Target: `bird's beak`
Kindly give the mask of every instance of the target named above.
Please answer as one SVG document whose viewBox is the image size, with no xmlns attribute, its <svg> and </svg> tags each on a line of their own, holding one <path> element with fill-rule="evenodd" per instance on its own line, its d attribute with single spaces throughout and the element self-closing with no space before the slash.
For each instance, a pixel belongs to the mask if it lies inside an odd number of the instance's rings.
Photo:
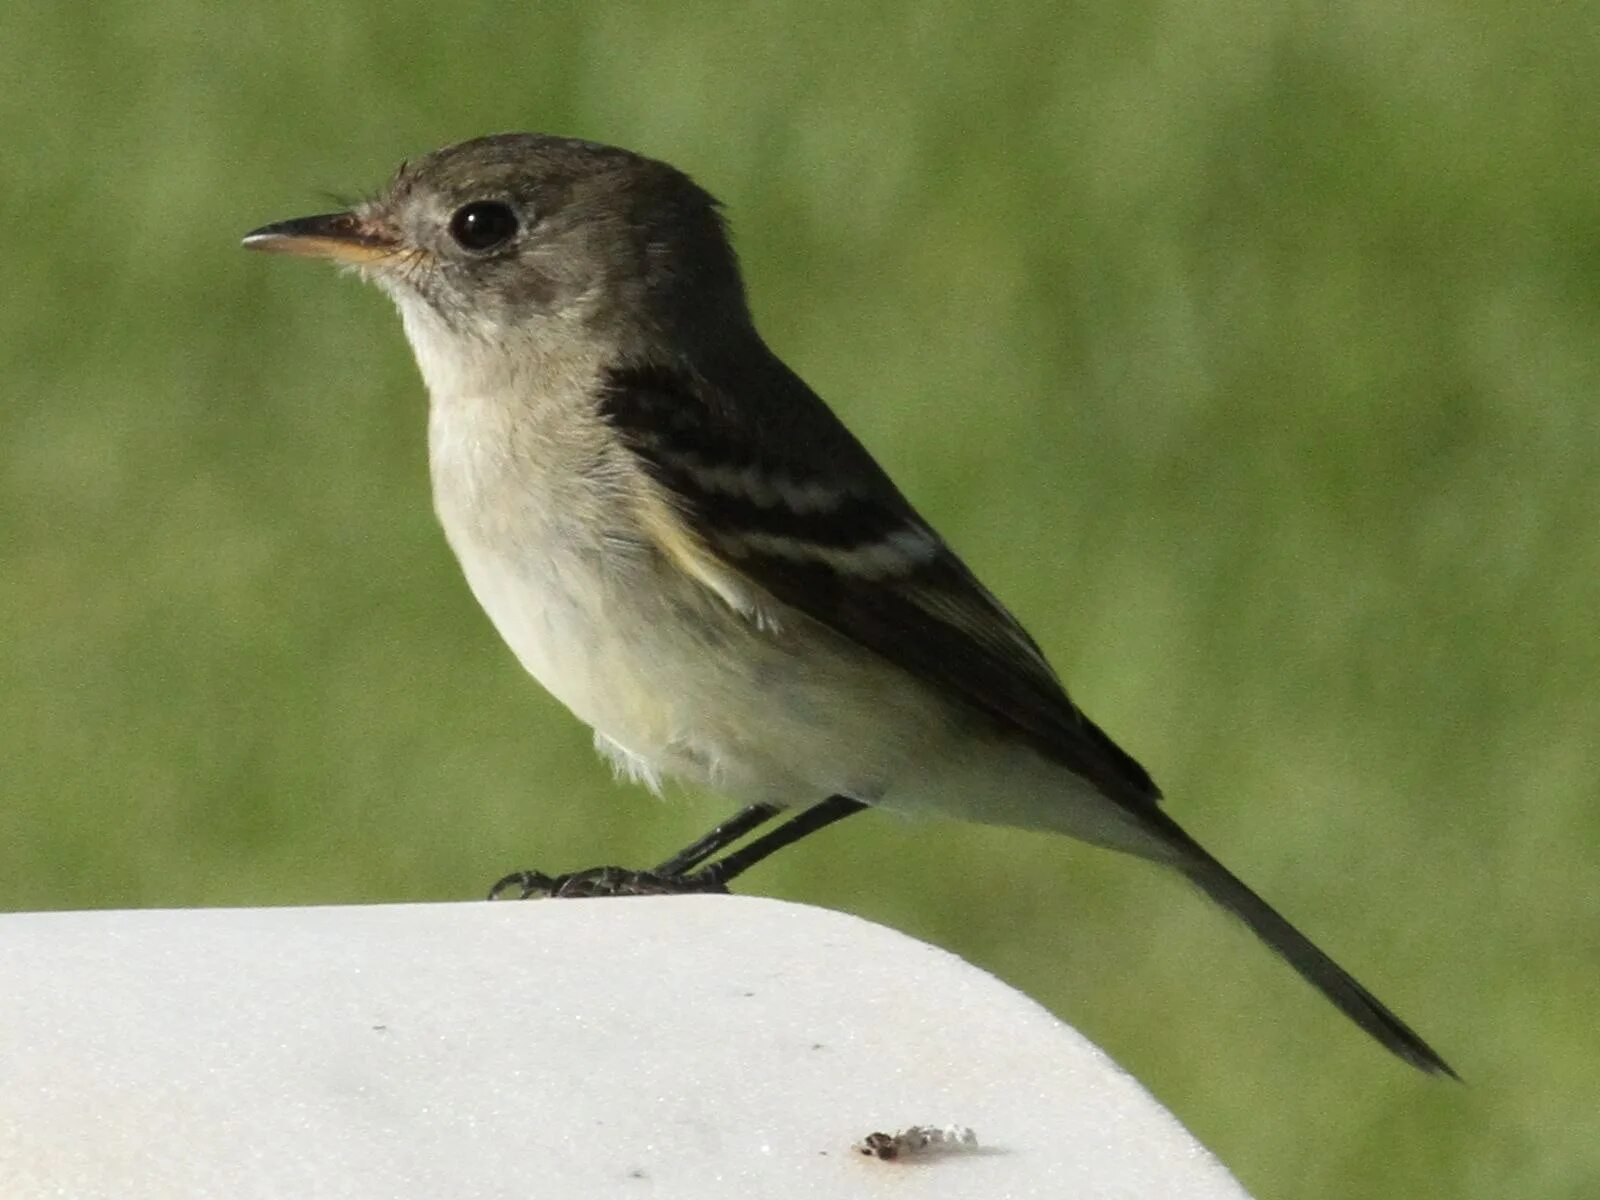
<svg viewBox="0 0 1600 1200">
<path fill-rule="evenodd" d="M 256 229 L 243 237 L 242 246 L 249 249 L 330 259 L 340 263 L 356 265 L 375 262 L 393 255 L 400 248 L 399 240 L 393 230 L 351 212 L 337 212 L 282 221 Z"/>
</svg>

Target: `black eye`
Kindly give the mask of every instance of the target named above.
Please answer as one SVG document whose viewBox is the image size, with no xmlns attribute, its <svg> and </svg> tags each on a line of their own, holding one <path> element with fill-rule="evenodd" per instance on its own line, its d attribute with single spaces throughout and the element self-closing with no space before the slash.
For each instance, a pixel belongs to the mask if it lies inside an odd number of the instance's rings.
<svg viewBox="0 0 1600 1200">
<path fill-rule="evenodd" d="M 517 233 L 519 225 L 517 216 L 509 205 L 498 201 L 479 201 L 465 205 L 454 213 L 450 221 L 450 232 L 455 241 L 465 249 L 473 251 L 486 251 L 503 244 Z"/>
</svg>

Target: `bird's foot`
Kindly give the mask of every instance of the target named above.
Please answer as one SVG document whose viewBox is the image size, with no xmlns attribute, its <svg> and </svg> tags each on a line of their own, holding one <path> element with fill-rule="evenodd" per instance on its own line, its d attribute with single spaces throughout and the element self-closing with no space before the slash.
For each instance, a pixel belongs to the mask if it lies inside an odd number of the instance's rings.
<svg viewBox="0 0 1600 1200">
<path fill-rule="evenodd" d="M 726 885 L 702 873 L 668 875 L 607 866 L 554 876 L 535 871 L 514 872 L 497 881 L 489 891 L 488 899 L 547 899 L 706 893 L 727 894 Z"/>
</svg>

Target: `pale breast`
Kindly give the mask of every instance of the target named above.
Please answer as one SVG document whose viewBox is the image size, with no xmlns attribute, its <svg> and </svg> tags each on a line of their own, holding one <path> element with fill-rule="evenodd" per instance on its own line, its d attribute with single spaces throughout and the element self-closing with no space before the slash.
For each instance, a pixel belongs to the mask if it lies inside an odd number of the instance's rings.
<svg viewBox="0 0 1600 1200">
<path fill-rule="evenodd" d="M 436 513 L 476 598 L 522 664 L 553 694 L 592 724 L 604 715 L 595 692 L 604 690 L 608 639 L 605 615 L 614 608 L 613 595 L 641 565 L 640 547 L 615 522 L 615 470 L 605 468 L 605 445 L 581 423 L 555 430 L 492 401 L 460 396 L 432 405 L 429 428 L 430 464 Z"/>
<path fill-rule="evenodd" d="M 569 412 L 559 432 L 519 412 L 461 398 L 432 406 L 429 454 L 437 513 L 475 596 L 524 668 L 644 775 L 672 775 L 747 799 L 799 804 L 836 791 L 875 799 L 901 773 L 904 762 L 947 734 L 949 711 L 876 657 L 847 645 L 795 613 L 769 613 L 747 602 L 736 576 L 707 580 L 686 569 L 652 532 L 662 510 L 639 465 L 586 414 Z"/>
</svg>

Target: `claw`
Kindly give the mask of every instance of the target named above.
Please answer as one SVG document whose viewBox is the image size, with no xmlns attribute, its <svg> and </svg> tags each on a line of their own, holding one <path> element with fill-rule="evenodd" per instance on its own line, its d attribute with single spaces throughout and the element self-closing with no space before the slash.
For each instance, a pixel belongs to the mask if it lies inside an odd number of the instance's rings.
<svg viewBox="0 0 1600 1200">
<path fill-rule="evenodd" d="M 491 901 L 506 898 L 506 893 L 513 889 L 517 891 L 516 899 L 545 898 L 555 895 L 559 881 L 538 871 L 524 870 L 506 875 L 492 885 L 486 898 Z"/>
<path fill-rule="evenodd" d="M 489 900 L 503 899 L 514 889 L 517 899 L 555 899 L 674 894 L 728 894 L 726 885 L 705 873 L 682 875 L 665 875 L 647 871 L 634 871 L 616 867 L 599 867 L 552 877 L 536 871 L 514 872 L 497 881 L 489 891 Z"/>
</svg>

